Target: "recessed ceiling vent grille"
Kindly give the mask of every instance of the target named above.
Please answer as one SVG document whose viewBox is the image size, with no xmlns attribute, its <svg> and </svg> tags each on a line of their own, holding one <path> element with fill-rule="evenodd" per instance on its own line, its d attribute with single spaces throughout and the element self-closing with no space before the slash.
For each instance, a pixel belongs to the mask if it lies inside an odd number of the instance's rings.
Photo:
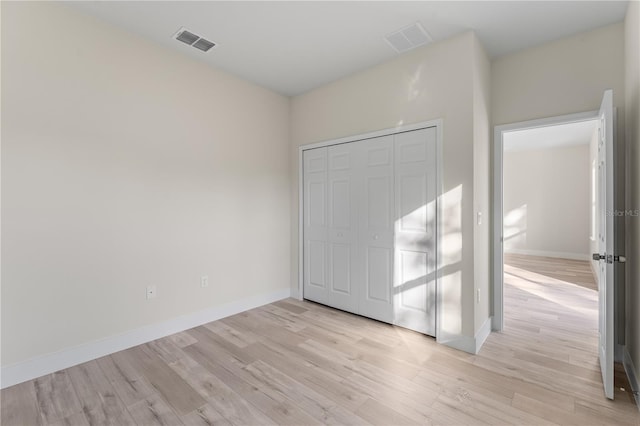
<svg viewBox="0 0 640 426">
<path fill-rule="evenodd" d="M 174 35 L 175 39 L 204 52 L 208 51 L 216 45 L 215 43 L 203 38 L 196 34 L 184 28 L 180 28 Z"/>
<path fill-rule="evenodd" d="M 432 38 L 425 30 L 419 22 L 401 29 L 390 34 L 385 37 L 386 40 L 393 49 L 398 53 L 402 53 L 412 49 L 432 42 Z"/>
</svg>

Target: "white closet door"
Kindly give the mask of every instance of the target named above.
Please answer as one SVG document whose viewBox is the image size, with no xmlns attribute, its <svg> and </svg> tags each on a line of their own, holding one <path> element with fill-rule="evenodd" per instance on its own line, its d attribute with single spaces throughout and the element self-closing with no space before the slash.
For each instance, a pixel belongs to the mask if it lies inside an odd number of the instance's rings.
<svg viewBox="0 0 640 426">
<path fill-rule="evenodd" d="M 303 156 L 304 190 L 304 199 L 303 203 L 304 217 L 304 241 L 303 254 L 304 280 L 303 284 L 304 298 L 321 303 L 328 303 L 329 299 L 327 269 L 328 252 L 327 243 L 328 230 L 327 211 L 327 148 L 312 149 L 304 152 Z"/>
<path fill-rule="evenodd" d="M 436 128 L 430 128 L 395 135 L 395 159 L 394 163 L 396 219 L 395 230 L 394 315 L 394 323 L 430 335 L 435 335 L 435 322 L 436 296 L 435 292 L 436 250 Z"/>
<path fill-rule="evenodd" d="M 355 265 L 358 251 L 357 244 L 357 212 L 355 183 L 356 144 L 343 144 L 328 147 L 328 274 L 329 304 L 334 307 L 356 313 L 358 312 L 358 292 L 357 271 Z"/>
<path fill-rule="evenodd" d="M 359 243 L 359 259 L 358 266 L 363 282 L 362 293 L 359 298 L 359 314 L 389 323 L 393 322 L 393 298 L 392 294 L 393 272 L 394 197 L 393 168 L 393 136 L 386 136 L 357 142 L 361 164 L 359 196 Z"/>
</svg>

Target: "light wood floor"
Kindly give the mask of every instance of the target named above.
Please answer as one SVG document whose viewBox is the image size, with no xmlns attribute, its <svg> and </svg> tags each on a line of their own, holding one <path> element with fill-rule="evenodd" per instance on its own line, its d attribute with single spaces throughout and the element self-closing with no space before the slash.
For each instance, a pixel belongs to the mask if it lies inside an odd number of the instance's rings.
<svg viewBox="0 0 640 426">
<path fill-rule="evenodd" d="M 2 390 L 2 425 L 84 425 L 89 424 L 138 425 L 286 424 L 291 425 L 332 424 L 398 425 L 403 424 L 580 424 L 640 424 L 640 417 L 629 392 L 617 389 L 613 403 L 603 397 L 596 351 L 597 296 L 591 289 L 536 272 L 529 259 L 510 259 L 515 264 L 528 263 L 527 269 L 506 265 L 505 332 L 492 334 L 476 357 L 435 343 L 433 338 L 310 303 L 290 299 L 253 310 Z M 571 263 L 571 269 L 589 268 L 586 261 L 581 265 Z M 548 270 L 544 259 L 532 263 Z"/>
</svg>

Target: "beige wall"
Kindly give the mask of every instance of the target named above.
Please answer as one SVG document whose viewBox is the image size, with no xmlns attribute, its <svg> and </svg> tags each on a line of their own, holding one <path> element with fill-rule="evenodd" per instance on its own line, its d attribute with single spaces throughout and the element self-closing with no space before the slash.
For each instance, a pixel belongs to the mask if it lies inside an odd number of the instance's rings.
<svg viewBox="0 0 640 426">
<path fill-rule="evenodd" d="M 474 233 L 479 239 L 486 238 L 479 246 L 488 248 L 488 231 L 474 231 L 474 207 L 486 209 L 488 204 L 488 191 L 484 189 L 485 181 L 474 183 L 474 158 L 480 163 L 488 160 L 488 152 L 480 152 L 488 146 L 487 128 L 488 88 L 474 91 L 474 85 L 488 84 L 488 60 L 472 32 L 448 40 L 424 47 L 400 56 L 393 60 L 293 98 L 291 122 L 292 199 L 297 200 L 298 190 L 298 149 L 301 145 L 429 120 L 442 118 L 444 123 L 443 160 L 443 201 L 445 212 L 443 246 L 443 278 L 441 288 L 444 294 L 443 321 L 444 333 L 454 339 L 459 335 L 473 337 L 475 332 L 475 281 L 479 287 L 487 286 L 488 277 L 475 276 L 474 261 Z M 295 290 L 298 282 L 298 204 L 295 200 L 292 209 L 292 264 L 291 279 Z M 479 141 L 474 151 L 474 139 Z M 478 195 L 473 196 L 477 184 Z M 482 273 L 484 266 L 477 270 Z"/>
<path fill-rule="evenodd" d="M 627 154 L 627 200 L 626 209 L 633 210 L 640 209 L 640 2 L 630 2 L 625 21 L 625 76 L 626 94 L 625 98 Z M 627 228 L 627 239 L 626 254 L 628 261 L 626 265 L 627 281 L 626 301 L 627 305 L 626 316 L 626 345 L 636 369 L 636 374 L 640 373 L 640 312 L 638 308 L 640 304 L 640 217 L 627 216 L 626 220 Z"/>
<path fill-rule="evenodd" d="M 474 37 L 474 61 L 473 65 L 474 93 L 474 139 L 473 143 L 474 208 L 475 219 L 474 224 L 474 294 L 480 293 L 480 301 L 475 299 L 475 327 L 476 333 L 490 316 L 490 308 L 492 303 L 489 283 L 491 266 L 490 255 L 491 245 L 490 234 L 491 212 L 490 189 L 490 129 L 491 63 L 483 47 L 478 39 Z M 480 213 L 481 224 L 478 223 L 478 213 Z"/>
<path fill-rule="evenodd" d="M 492 64 L 492 119 L 494 125 L 507 124 L 516 122 L 593 110 L 597 110 L 601 103 L 603 92 L 607 89 L 614 89 L 614 103 L 620 110 L 624 107 L 624 27 L 619 23 L 535 47 L 496 59 Z M 619 111 L 618 117 L 624 116 Z"/>
<path fill-rule="evenodd" d="M 506 151 L 503 158 L 504 168 L 504 222 L 505 252 L 588 259 L 590 247 L 591 176 L 590 155 L 590 145 L 582 145 L 533 150 Z"/>
<path fill-rule="evenodd" d="M 58 4 L 2 2 L 2 334 L 2 365 L 6 365 L 221 304 L 289 288 L 289 99 L 192 60 Z M 145 301 L 145 287 L 150 284 L 158 285 L 158 299 Z M 209 275 L 209 288 L 200 288 L 200 275 Z"/>
</svg>

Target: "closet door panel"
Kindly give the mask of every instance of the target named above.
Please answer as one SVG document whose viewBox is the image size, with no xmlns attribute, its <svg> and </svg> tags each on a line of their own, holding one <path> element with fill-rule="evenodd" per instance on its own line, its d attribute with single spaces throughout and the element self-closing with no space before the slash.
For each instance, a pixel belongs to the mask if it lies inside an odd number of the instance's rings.
<svg viewBox="0 0 640 426">
<path fill-rule="evenodd" d="M 418 331 L 431 335 L 435 335 L 435 306 L 436 298 L 435 289 L 436 185 L 436 140 L 435 127 L 395 135 L 395 165 L 394 169 L 396 206 L 395 229 L 394 323 Z"/>
<path fill-rule="evenodd" d="M 353 266 L 357 256 L 357 212 L 355 180 L 354 176 L 357 159 L 357 153 L 353 143 L 328 147 L 328 181 L 329 193 L 328 220 L 329 259 L 328 266 L 329 292 L 328 300 L 330 305 L 344 310 L 356 313 L 357 309 L 358 289 L 356 271 Z"/>
<path fill-rule="evenodd" d="M 427 290 L 424 277 L 427 275 L 427 253 L 403 250 L 399 251 L 399 269 L 400 279 L 405 287 L 399 294 L 400 300 L 399 302 L 404 309 L 411 309 L 423 312 L 427 312 Z"/>
<path fill-rule="evenodd" d="M 358 215 L 359 229 L 359 255 L 358 270 L 362 277 L 363 294 L 359 301 L 359 314 L 386 322 L 392 322 L 393 318 L 392 290 L 393 276 L 393 236 L 394 228 L 393 221 L 394 213 L 393 136 L 387 136 L 357 142 L 360 162 L 359 173 L 360 180 L 359 203 L 361 210 Z"/>
<path fill-rule="evenodd" d="M 382 247 L 368 246 L 366 254 L 366 277 L 367 289 L 366 297 L 368 301 L 377 301 L 386 304 L 390 304 L 391 300 L 390 296 L 391 288 L 389 284 L 392 278 L 392 250 Z"/>
<path fill-rule="evenodd" d="M 391 232 L 391 214 L 393 213 L 388 210 L 391 205 L 392 191 L 392 176 L 382 176 L 371 176 L 367 177 L 365 187 L 367 192 L 366 196 L 367 206 L 366 204 L 367 222 L 369 229 L 374 229 L 383 232 Z"/>
<path fill-rule="evenodd" d="M 304 298 L 322 303 L 327 303 L 329 293 L 327 272 L 328 264 L 327 189 L 327 148 L 319 148 L 303 152 L 304 191 L 303 210 L 304 225 L 303 269 L 303 284 Z"/>
<path fill-rule="evenodd" d="M 351 267 L 352 257 L 350 252 L 351 246 L 346 244 L 331 243 L 330 246 L 331 284 L 331 291 L 334 293 L 340 293 L 348 297 L 353 294 L 351 275 Z"/>
</svg>

